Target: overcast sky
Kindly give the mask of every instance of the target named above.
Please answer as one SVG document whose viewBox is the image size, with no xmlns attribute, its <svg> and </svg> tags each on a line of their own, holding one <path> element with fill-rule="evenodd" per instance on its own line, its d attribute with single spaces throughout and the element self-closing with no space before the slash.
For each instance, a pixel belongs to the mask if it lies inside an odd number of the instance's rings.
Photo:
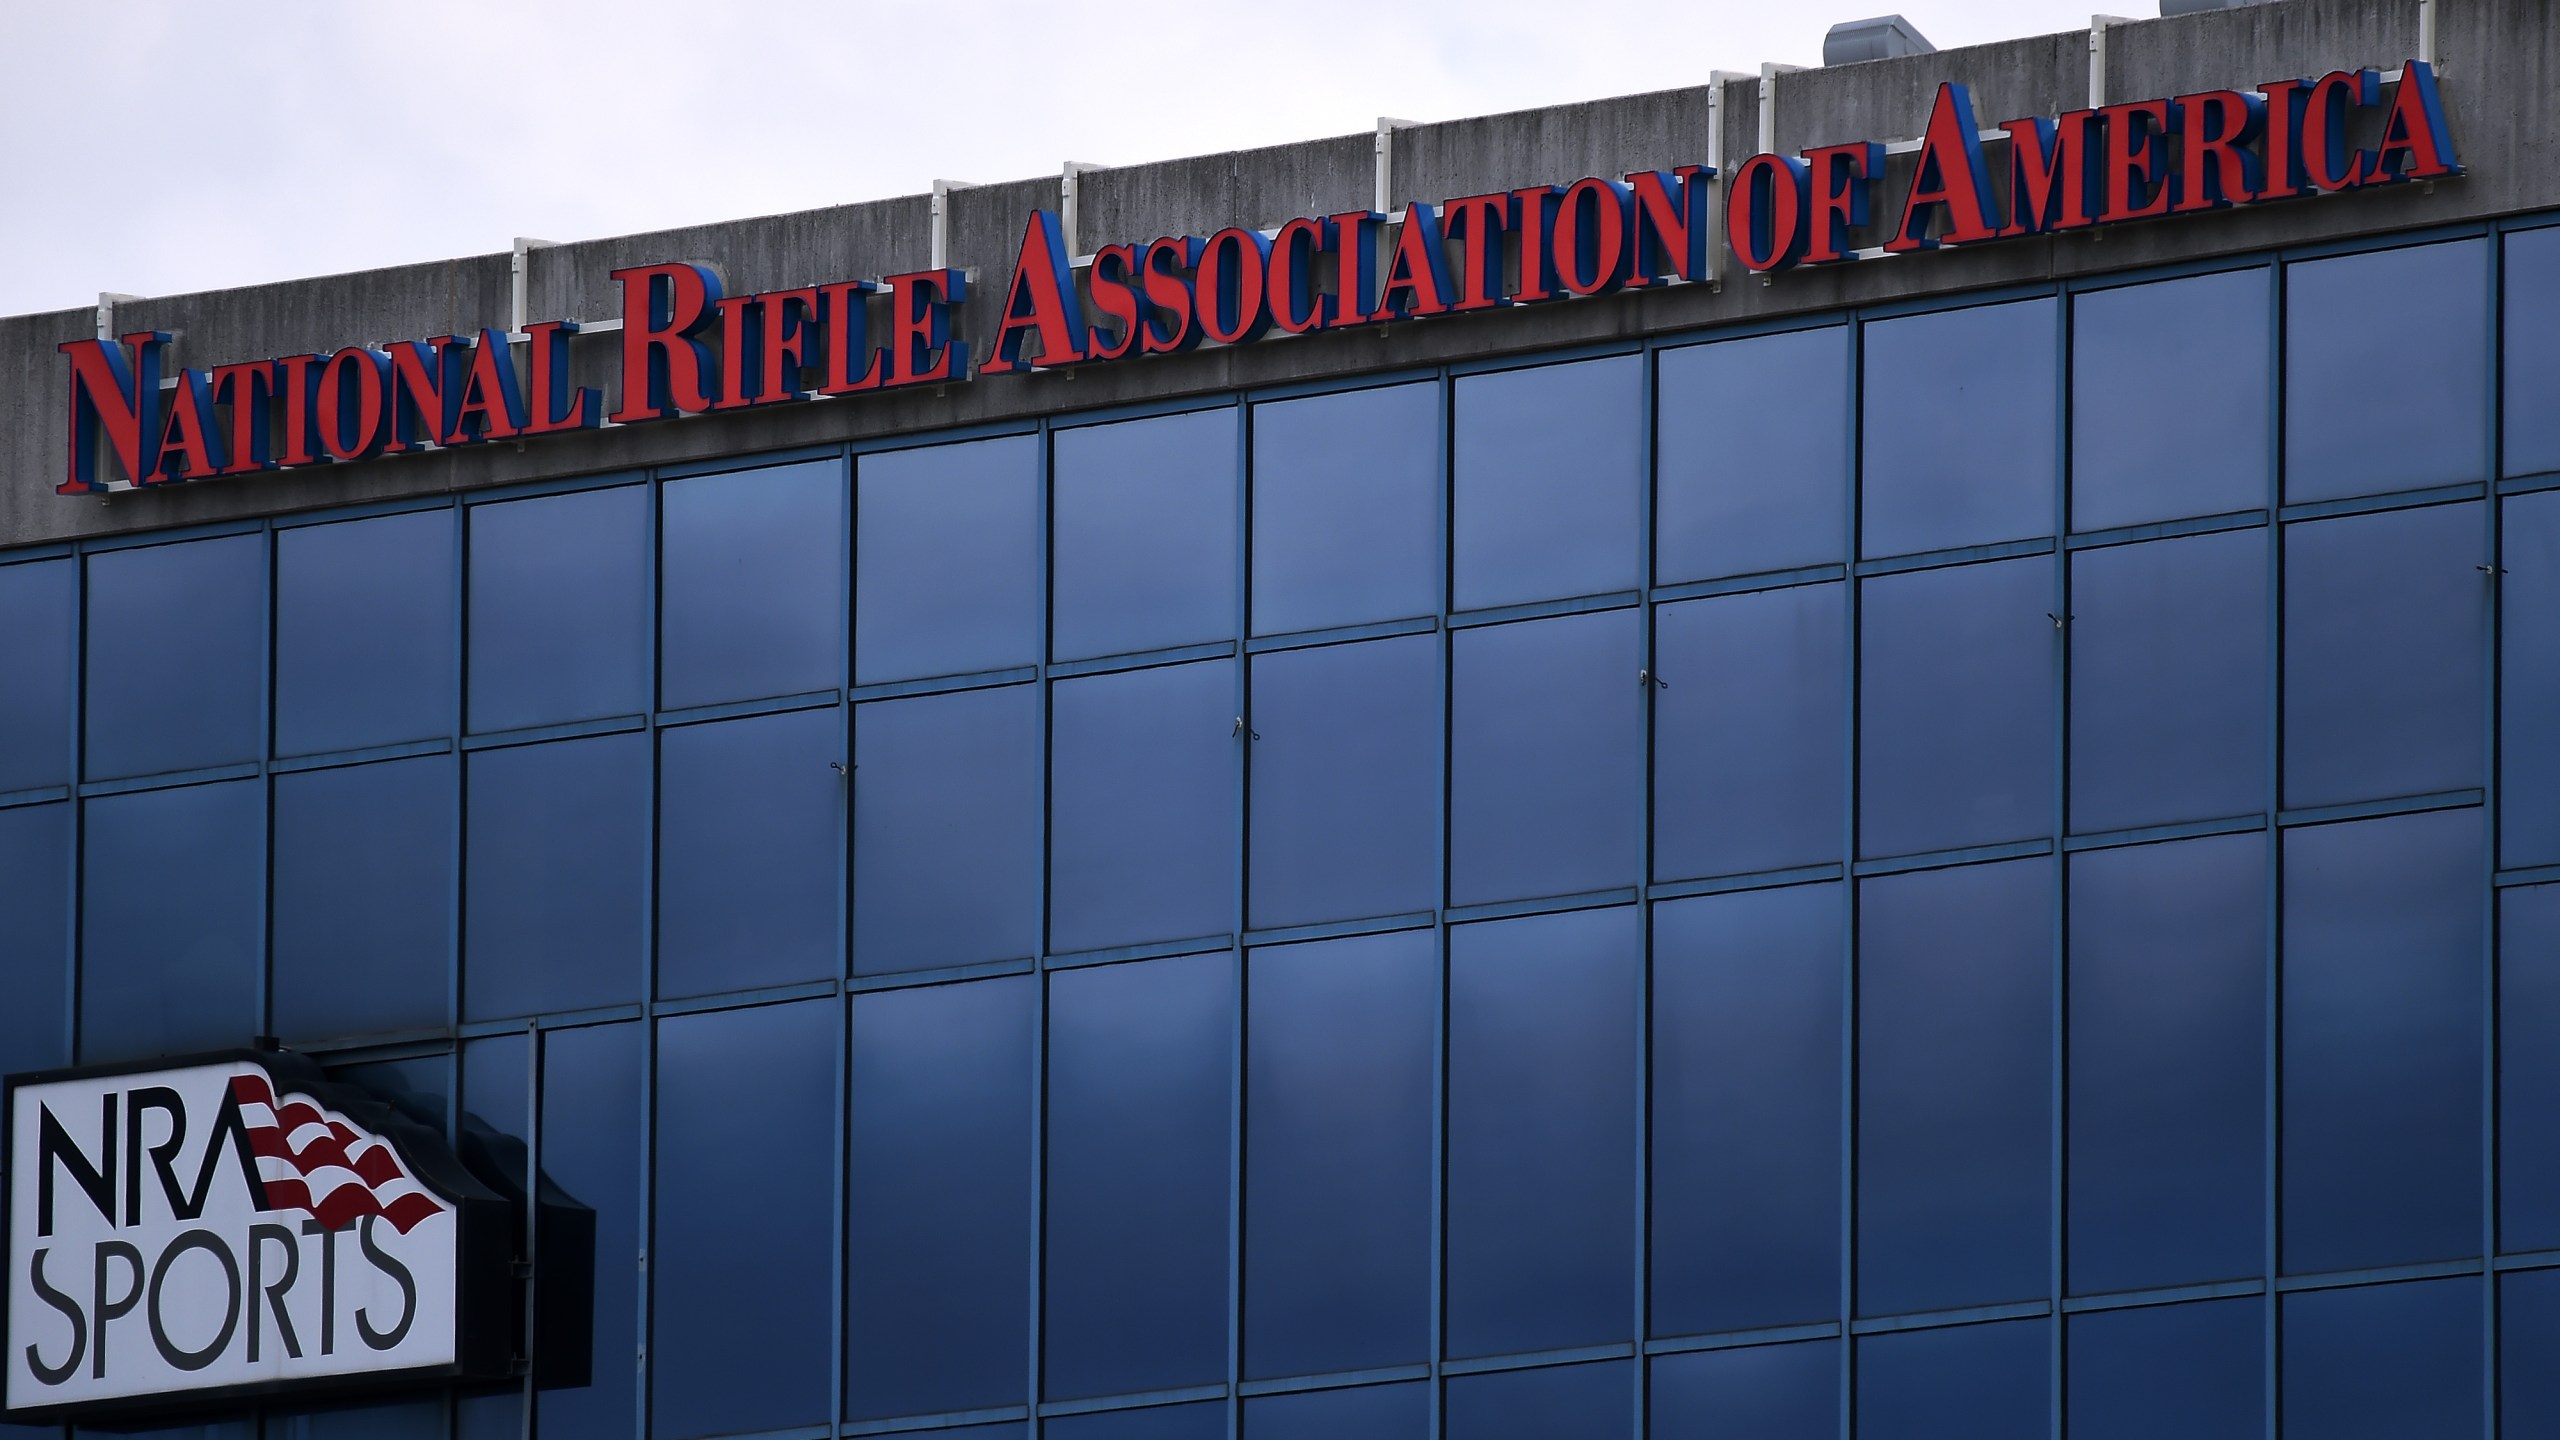
<svg viewBox="0 0 2560 1440">
<path fill-rule="evenodd" d="M 1429 121 L 1701 83 L 1712 69 L 1754 70 L 1762 60 L 1816 65 L 1829 23 L 1879 12 L 1885 4 L 1704 0 L 1282 0 L 1259 4 L 1097 4 L 1050 0 L 728 0 L 427 0 L 423 3 L 324 3 L 320 0 L 0 0 L 0 117 L 0 315 L 91 306 L 100 290 L 163 295 L 506 249 L 515 234 L 570 240 L 920 192 L 935 178 L 995 180 L 1056 173 L 1064 159 L 1119 165 L 1369 129 L 1380 114 Z M 1901 0 L 1901 11 L 1941 49 L 2087 25 L 2083 0 Z M 2152 0 L 2113 7 L 2153 15 Z"/>
</svg>

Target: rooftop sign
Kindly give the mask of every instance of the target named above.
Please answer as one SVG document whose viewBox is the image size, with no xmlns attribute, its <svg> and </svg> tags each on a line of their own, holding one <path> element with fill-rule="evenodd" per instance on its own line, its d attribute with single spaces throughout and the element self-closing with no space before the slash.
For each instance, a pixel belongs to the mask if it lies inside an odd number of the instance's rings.
<svg viewBox="0 0 2560 1440">
<path fill-rule="evenodd" d="M 1965 86 L 1941 85 L 1920 140 L 1889 146 L 1872 140 L 1748 158 L 1728 180 L 1698 164 L 1409 205 L 1395 218 L 1368 209 L 1072 253 L 1055 212 L 1029 216 L 987 357 L 977 364 L 951 324 L 970 294 L 967 272 L 950 268 L 731 296 L 711 264 L 682 262 L 622 268 L 618 407 L 571 380 L 571 320 L 183 371 L 163 383 L 167 331 L 62 344 L 70 368 L 69 463 L 59 494 L 155 486 L 932 385 L 1032 369 L 1062 367 L 1711 280 L 1722 251 L 1752 273 L 1869 260 L 2459 175 L 2432 68 L 2414 60 L 2389 79 L 2372 68 L 2014 120 L 1983 131 Z M 1916 155 L 1908 177 L 1888 195 L 1894 154 Z"/>
</svg>

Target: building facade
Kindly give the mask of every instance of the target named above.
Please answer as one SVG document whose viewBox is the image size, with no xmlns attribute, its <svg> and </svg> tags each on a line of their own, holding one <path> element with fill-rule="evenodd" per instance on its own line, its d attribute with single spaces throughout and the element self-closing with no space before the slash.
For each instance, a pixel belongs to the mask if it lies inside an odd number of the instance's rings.
<svg viewBox="0 0 2560 1440">
<path fill-rule="evenodd" d="M 486 1384 L 170 1409 L 184 1436 L 1115 1440 L 2553 1436 L 2560 1424 L 2560 353 L 2560 34 L 2534 0 L 2278 4 L 1164 165 L 1045 180 L 0 324 L 0 1072 L 151 1060 L 275 1040 L 461 1144 L 475 1140 L 593 1213 L 583 1384 Z M 1027 213 L 1061 212 L 1063 250 L 1366 210 L 1529 187 L 1920 136 L 1954 80 L 1988 120 L 2372 68 L 2431 62 L 2463 175 L 2111 227 L 1710 280 L 972 379 L 162 486 L 57 494 L 84 434 L 66 342 L 169 331 L 173 370 L 621 312 L 613 269 L 701 260 L 742 296 L 903 269 L 973 275 L 949 336 L 1002 361 Z M 615 411 L 630 324 L 559 352 Z M 1897 211 L 1931 156 L 1895 145 L 1876 192 Z"/>
</svg>

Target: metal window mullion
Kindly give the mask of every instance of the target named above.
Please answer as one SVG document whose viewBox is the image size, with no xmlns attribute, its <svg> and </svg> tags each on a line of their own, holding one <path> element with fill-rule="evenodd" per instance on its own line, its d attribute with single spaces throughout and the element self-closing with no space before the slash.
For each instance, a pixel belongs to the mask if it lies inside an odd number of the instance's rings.
<svg viewBox="0 0 2560 1440">
<path fill-rule="evenodd" d="M 63 964 L 63 1055 L 68 1063 L 82 1063 L 80 1036 L 82 1015 L 85 861 L 85 814 L 88 802 L 80 795 L 85 772 L 85 723 L 88 701 L 87 621 L 90 561 L 84 547 L 71 558 L 73 595 L 73 642 L 66 797 L 66 905 Z"/>
<path fill-rule="evenodd" d="M 1658 350 L 1650 345 L 1642 352 L 1641 373 L 1644 424 L 1640 427 L 1639 592 L 1645 598 L 1637 613 L 1642 661 L 1639 674 L 1641 783 L 1634 819 L 1638 832 L 1638 885 L 1639 967 L 1633 1055 L 1635 1067 L 1632 1324 L 1630 1333 L 1634 1348 L 1631 1375 L 1634 1434 L 1649 1434 L 1649 1365 L 1643 1350 L 1650 1333 L 1650 1164 L 1652 1145 L 1652 1049 L 1654 966 L 1654 906 L 1644 896 L 1654 877 L 1656 769 L 1656 684 L 1660 659 L 1656 649 L 1656 606 L 1651 598 L 1655 573 L 1659 395 Z"/>
<path fill-rule="evenodd" d="M 273 1007 L 275 864 L 275 781 L 271 763 L 275 748 L 276 630 L 277 544 L 272 519 L 261 522 L 257 532 L 260 546 L 261 666 L 259 742 L 257 776 L 260 793 L 262 875 L 257 944 L 257 1014 L 260 1035 L 275 1034 Z"/>
<path fill-rule="evenodd" d="M 1451 878 L 1451 813 L 1455 674 L 1454 659 L 1455 636 L 1450 626 L 1454 572 L 1454 378 L 1444 366 L 1437 375 L 1437 483 L 1435 491 L 1440 702 L 1437 849 L 1438 890 L 1434 928 L 1438 985 L 1435 1009 L 1431 1159 L 1431 1217 L 1428 1422 L 1426 1440 L 1440 1440 L 1445 1432 L 1447 1323 L 1450 1014 L 1452 934 L 1448 919 Z"/>
<path fill-rule="evenodd" d="M 1034 679 L 1038 725 L 1035 765 L 1040 814 L 1039 953 L 1033 973 L 1035 1014 L 1032 1039 L 1029 1238 L 1025 1440 L 1040 1440 L 1045 1424 L 1040 1414 L 1044 1383 L 1046 1170 L 1047 1040 L 1050 1003 L 1051 883 L 1054 830 L 1051 812 L 1054 616 L 1053 576 L 1055 535 L 1053 485 L 1055 430 L 1046 416 L 1039 423 L 1037 590 L 1039 648 Z"/>
<path fill-rule="evenodd" d="M 2264 1042 L 2262 1113 L 2264 1315 L 2262 1367 L 2263 1440 L 2281 1440 L 2281 1364 L 2282 1308 L 2277 1285 L 2281 1270 L 2283 1140 L 2282 1087 L 2283 1038 L 2284 838 L 2275 823 L 2282 810 L 2284 758 L 2284 664 L 2287 647 L 2284 629 L 2285 543 L 2289 526 L 2281 519 L 2285 482 L 2287 404 L 2286 325 L 2289 264 L 2270 264 L 2268 332 L 2270 371 L 2267 477 L 2266 683 L 2266 809 L 2269 826 L 2265 853 Z"/>
<path fill-rule="evenodd" d="M 637 1427 L 641 1435 L 651 1434 L 655 1366 L 653 1354 L 656 1232 L 656 1158 L 659 1141 L 656 1098 L 659 1084 L 660 1018 L 656 1013 L 657 875 L 661 800 L 657 707 L 663 695 L 661 564 L 663 481 L 653 469 L 644 481 L 648 494 L 644 565 L 648 604 L 644 643 L 649 690 L 644 727 L 649 802 L 641 888 L 640 1022 L 644 1040 L 642 1088 L 643 1106 L 640 1189 L 642 1250 L 638 1308 Z"/>
<path fill-rule="evenodd" d="M 853 828 L 855 798 L 853 681 L 855 676 L 854 564 L 857 553 L 858 501 L 855 459 L 840 448 L 836 456 L 843 484 L 843 520 L 839 530 L 839 619 L 844 628 L 838 651 L 838 693 L 839 819 L 837 827 L 837 939 L 839 947 L 835 1004 L 840 1037 L 835 1142 L 833 1241 L 835 1247 L 830 1321 L 836 1336 L 830 1359 L 832 1436 L 843 1437 L 847 1424 L 851 1316 L 848 1274 L 852 1244 L 850 1201 L 852 1074 L 853 1057 L 852 996 Z"/>
<path fill-rule="evenodd" d="M 2483 883 L 2481 1188 L 2483 1345 L 2482 1370 L 2484 1433 L 2494 1438 L 2500 1425 L 2503 1282 L 2493 1273 L 2500 1242 L 2500 1066 L 2501 898 L 2496 882 L 2502 846 L 2501 759 L 2503 679 L 2501 669 L 2504 569 L 2502 500 L 2496 484 L 2504 472 L 2504 274 L 2508 240 L 2493 231 L 2487 260 L 2486 393 L 2484 415 L 2488 492 L 2483 502 L 2485 580 L 2483 758 Z M 2432 61 L 2433 8 L 2421 5 L 2429 34 L 2428 57 Z"/>
<path fill-rule="evenodd" d="M 2054 675 L 2051 697 L 2053 732 L 2053 835 L 2049 1101 L 2049 1214 L 2050 1380 L 2048 1391 L 2050 1436 L 2057 1440 L 2065 1436 L 2069 1374 L 2064 1304 L 2067 1294 L 2069 1168 L 2068 1163 L 2070 940 L 2070 862 L 2062 842 L 2070 833 L 2072 633 L 2072 552 L 2063 541 L 2069 535 L 2073 474 L 2074 299 L 2067 291 L 2057 294 L 2055 341 L 2057 352 L 2054 529 Z"/>
<path fill-rule="evenodd" d="M 525 1024 L 526 1068 L 526 1191 L 529 1206 L 525 1222 L 527 1268 L 531 1273 L 523 1303 L 527 1364 L 521 1393 L 520 1440 L 535 1440 L 540 1327 L 537 1286 L 542 1275 L 539 1230 L 543 1143 L 542 1113 L 546 1043 L 540 1026 L 529 1020 Z M 459 1065 L 463 1047 L 457 1042 L 457 1059 Z"/>
<path fill-rule="evenodd" d="M 1253 409 L 1239 399 L 1236 405 L 1234 631 L 1237 638 L 1234 683 L 1238 717 L 1244 722 L 1235 738 L 1237 761 L 1234 774 L 1233 889 L 1234 935 L 1231 968 L 1233 992 L 1230 1040 L 1230 1127 L 1225 1418 L 1228 1440 L 1242 1440 L 1242 1368 L 1244 1205 L 1246 1124 L 1245 1105 L 1248 988 L 1249 974 L 1244 936 L 1249 923 L 1251 784 L 1255 738 L 1252 703 L 1252 661 L 1243 644 L 1250 632 L 1252 477 L 1251 453 Z"/>
<path fill-rule="evenodd" d="M 1841 925 L 1841 994 L 1839 1178 L 1839 1321 L 1838 1418 L 1840 1440 L 1854 1440 L 1857 1345 L 1851 1334 L 1856 1300 L 1859 1064 L 1859 957 L 1862 883 L 1855 875 L 1860 851 L 1860 751 L 1862 736 L 1862 617 L 1865 580 L 1856 576 L 1863 508 L 1863 450 L 1864 322 L 1853 315 L 1847 327 L 1848 358 L 1843 423 L 1848 433 L 1844 547 L 1843 743 Z"/>
</svg>

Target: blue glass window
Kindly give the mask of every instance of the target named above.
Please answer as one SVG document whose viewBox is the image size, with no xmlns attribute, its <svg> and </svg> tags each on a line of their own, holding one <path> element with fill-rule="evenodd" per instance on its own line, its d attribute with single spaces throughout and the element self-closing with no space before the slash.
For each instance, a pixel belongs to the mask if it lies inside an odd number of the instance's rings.
<svg viewBox="0 0 2560 1440">
<path fill-rule="evenodd" d="M 2019 840 L 2051 833 L 2055 776 L 2053 694 L 2057 641 L 2052 562 L 2042 556 L 1882 576 L 1863 581 L 1860 848 L 1865 856 L 1891 856 Z"/>
<path fill-rule="evenodd" d="M 1845 548 L 1849 474 L 1849 348 L 1847 327 L 1833 326 L 1663 350 L 1657 358 L 1656 582 L 1665 584 L 1841 562 Z"/>
<path fill-rule="evenodd" d="M 264 749 L 263 701 L 266 616 L 263 536 L 238 536 L 96 553 L 87 559 L 86 775 L 93 779 L 187 770 L 257 760 Z"/>
<path fill-rule="evenodd" d="M 0 1011 L 0 1075 L 54 1067 L 68 1062 L 67 1006 L 70 854 L 69 805 L 53 804 L 0 809 L 0 914 L 10 918 L 0 926 L 0 993 L 12 998 Z"/>
<path fill-rule="evenodd" d="M 1448 1381 L 1443 1433 L 1447 1440 L 1557 1440 L 1565 1436 L 1616 1437 L 1633 1433 L 1633 1397 L 1629 1361 L 1620 1361 L 1463 1375 Z"/>
<path fill-rule="evenodd" d="M 834 1244 L 831 1134 L 836 1126 L 838 1008 L 829 1000 L 671 1017 L 659 1023 L 652 1279 L 652 1434 L 667 1438 L 752 1432 L 824 1423 L 830 1412 L 833 1285 L 821 1263 Z"/>
<path fill-rule="evenodd" d="M 1858 1302 L 1861 1314 L 1886 1315 L 2014 1301 L 2047 1294 L 2049 1279 L 2053 865 L 2049 860 L 2027 860 L 1867 879 L 1861 883 Z"/>
<path fill-rule="evenodd" d="M 1839 861 L 1843 851 L 1845 586 L 1826 584 L 1697 600 L 1656 609 L 1655 668 L 1665 686 L 1654 694 L 1655 880 L 1748 873 Z"/>
<path fill-rule="evenodd" d="M 1216 1382 L 1226 1374 L 1231 1075 L 1236 988 L 1234 956 L 1224 952 L 1059 971 L 1050 977 L 1046 1162 L 1045 1386 L 1051 1399 L 1131 1393 Z"/>
<path fill-rule="evenodd" d="M 2508 476 L 2560 471 L 2560 415 L 2541 399 L 2560 390 L 2560 228 L 2543 228 L 2506 235 L 2503 279 L 2505 422 L 2504 467 Z"/>
<path fill-rule="evenodd" d="M 1623 906 L 1468 925 L 1451 931 L 1447 1127 L 1447 1351 L 1454 1357 L 1507 1354 L 1628 1340 L 1633 1299 L 1634 1158 L 1640 1139 L 1636 1065 L 1643 941 L 1637 911 Z"/>
<path fill-rule="evenodd" d="M 74 562 L 59 560 L 0 566 L 0 633 L 10 636 L 7 669 L 0 673 L 0 793 L 68 783 L 77 628 Z"/>
<path fill-rule="evenodd" d="M 2068 1273 L 2072 1292 L 2086 1294 L 2232 1279 L 2263 1273 L 2268 838 L 2260 833 L 2081 853 L 2070 864 Z"/>
<path fill-rule="evenodd" d="M 1622 610 L 1460 630 L 1453 638 L 1454 691 L 1450 810 L 1451 902 L 1460 905 L 1598 890 L 1641 880 L 1644 778 L 1642 612 Z"/>
<path fill-rule="evenodd" d="M 1429 1431 L 1431 1399 L 1428 1383 L 1414 1382 L 1247 1398 L 1243 1408 L 1243 1440 L 1423 1440 Z"/>
<path fill-rule="evenodd" d="M 646 734 L 630 733 L 481 751 L 468 757 L 463 1012 L 474 1020 L 573 1010 L 637 1001 L 645 981 L 645 892 L 650 863 L 650 745 Z"/>
<path fill-rule="evenodd" d="M 2246 1299 L 2092 1312 L 2071 1316 L 2067 1327 L 2068 1433 L 2077 1440 L 2260 1440 L 2265 1417 L 2264 1300 Z"/>
<path fill-rule="evenodd" d="M 1238 734 L 1234 662 L 1217 661 L 1058 681 L 1053 690 L 1052 770 L 1051 949 L 1068 952 L 1225 934 L 1236 928 L 1238 776 L 1243 737 Z"/>
<path fill-rule="evenodd" d="M 1654 913 L 1652 1151 L 1652 1332 L 1661 1335 L 1721 1332 L 1836 1319 L 1839 1302 L 1843 896 L 1839 884 L 1685 898 L 1657 905 Z"/>
<path fill-rule="evenodd" d="M 1053 437 L 1053 651 L 1060 660 L 1129 653 L 1234 638 L 1237 624 L 1238 409 L 1221 409 L 1061 430 Z"/>
<path fill-rule="evenodd" d="M 1428 383 L 1375 388 L 1257 405 L 1253 412 L 1252 585 L 1253 633 L 1278 634 L 1430 615 L 1439 610 L 1441 529 L 1440 390 Z"/>
<path fill-rule="evenodd" d="M 649 706 L 650 604 L 647 586 L 650 493 L 645 486 L 625 486 L 472 507 L 469 513 L 469 729 L 482 732 L 638 713 Z"/>
<path fill-rule="evenodd" d="M 1039 691 L 1030 685 L 868 703 L 856 709 L 854 797 L 854 969 L 861 975 L 1033 957 L 1042 948 Z"/>
<path fill-rule="evenodd" d="M 1419 635 L 1354 644 L 1267 653 L 1252 661 L 1251 924 L 1265 928 L 1425 911 L 1436 904 L 1439 878 L 1441 688 L 1439 637 Z"/>
<path fill-rule="evenodd" d="M 459 562 L 456 515 L 447 508 L 357 521 L 285 528 L 276 532 L 276 749 L 287 755 L 368 748 L 451 733 L 457 684 L 455 595 Z"/>
<path fill-rule="evenodd" d="M 667 729 L 661 738 L 657 962 L 660 995 L 696 995 L 833 977 L 841 971 L 842 830 L 847 783 L 836 767 L 844 753 L 839 712 L 833 707 Z"/>
<path fill-rule="evenodd" d="M 1644 504 L 1642 363 L 1637 356 L 1618 357 L 1469 376 L 1456 380 L 1453 527 L 1455 608 L 1468 610 L 1632 589 L 1641 581 Z"/>
<path fill-rule="evenodd" d="M 2482 782 L 2485 638 L 2492 588 L 2480 572 L 2485 545 L 2480 504 L 2470 503 L 2300 523 L 2286 529 L 2284 704 L 2285 746 L 2284 803 L 2291 809 L 2475 787 Z"/>
<path fill-rule="evenodd" d="M 2259 268 L 2085 292 L 2073 298 L 2072 527 L 2089 531 L 2266 507 L 2272 403 L 2269 271 Z"/>
<path fill-rule="evenodd" d="M 2245 530 L 2081 551 L 2072 557 L 2071 700 L 2071 829 L 2092 833 L 2262 812 L 2267 801 L 2267 535 L 2261 530 Z"/>
<path fill-rule="evenodd" d="M 2560 1248 L 2560 1138 L 2560 1050 L 2548 1038 L 2560 1032 L 2560 885 L 2510 889 L 2501 893 L 2499 1021 L 2501 1027 L 2499 1111 L 2501 1209 L 2499 1249 L 2510 1252 Z"/>
<path fill-rule="evenodd" d="M 2055 300 L 2042 299 L 1913 315 L 1869 323 L 1864 329 L 1862 556 L 1875 557 L 1910 554 L 2051 535 L 2054 526 L 2059 331 Z"/>
<path fill-rule="evenodd" d="M 436 1400 L 412 1400 L 364 1405 L 343 1405 L 311 1413 L 267 1413 L 262 1431 L 265 1440 L 445 1440 L 448 1432 L 444 1406 Z"/>
<path fill-rule="evenodd" d="M 1858 1340 L 1856 1385 L 1859 1440 L 2043 1440 L 2050 1432 L 2051 1379 L 2049 1320 L 2029 1320 L 1871 1335 Z"/>
<path fill-rule="evenodd" d="M 2512 868 L 2560 863 L 2560 492 L 2546 492 L 2505 499 L 2502 538 L 2500 698 L 2501 865 Z"/>
<path fill-rule="evenodd" d="M 841 684 L 844 660 L 846 473 L 842 460 L 827 460 L 670 480 L 663 485 L 661 585 L 662 706 L 670 709 L 824 690 Z"/>
<path fill-rule="evenodd" d="M 1435 934 L 1422 930 L 1254 950 L 1249 959 L 1245 1088 L 1244 1373 L 1249 1379 L 1346 1372 L 1426 1360 L 1430 1339 L 1433 1121 L 1440 986 Z"/>
<path fill-rule="evenodd" d="M 2284 842 L 2283 1077 L 2283 1268 L 2301 1274 L 2466 1257 L 2480 1254 L 2482 825 L 2478 810 L 2453 810 L 2293 830 Z"/>
<path fill-rule="evenodd" d="M 2481 1296 L 2477 1277 L 2293 1293 L 2282 1301 L 2283 1433 L 2285 1440 L 2406 1440 L 2410 1437 L 2476 1435 L 2483 1429 Z M 2532 1430 L 2509 1429 L 2509 1435 L 2531 1435 Z"/>
<path fill-rule="evenodd" d="M 262 1031 L 259 998 L 264 922 L 265 795 L 262 782 L 245 781 L 107 796 L 86 802 L 83 833 L 80 1060 L 90 1062 L 236 1046 Z"/>
<path fill-rule="evenodd" d="M 1024 1401 L 1031 1190 L 1038 979 L 1014 976 L 967 984 L 881 991 L 852 998 L 846 1366 L 847 1413 L 857 1418 L 953 1412 Z"/>
<path fill-rule="evenodd" d="M 2488 479 L 2489 393 L 2489 242 L 2467 240 L 2297 262 L 2287 267 L 2285 499 L 2297 503 Z"/>
<path fill-rule="evenodd" d="M 544 1178 L 595 1212 L 593 1326 L 588 1386 L 535 1392 L 537 1426 L 545 1437 L 622 1437 L 636 1432 L 637 1355 L 646 1335 L 641 1318 L 641 1203 L 645 1125 L 643 1062 L 646 1046 L 642 1025 L 630 1023 L 551 1031 L 544 1036 L 539 1165 Z"/>
<path fill-rule="evenodd" d="M 2560 1271 L 2541 1270 L 2508 1274 L 2501 1279 L 2501 1317 L 2500 1411 L 2504 1435 L 2520 1437 L 2560 1433 L 2560 1370 L 2548 1360 L 2560 1347 Z"/>
<path fill-rule="evenodd" d="M 1045 1440 L 1223 1440 L 1227 1433 L 1227 1406 L 1221 1401 L 1075 1414 L 1046 1419 L 1041 1426 Z"/>
<path fill-rule="evenodd" d="M 1840 1345 L 1835 1341 L 1727 1349 L 1660 1356 L 1651 1362 L 1649 1398 L 1652 1417 L 1651 1434 L 1659 1440 L 1728 1435 L 1756 1440 L 1837 1440 L 1840 1427 Z"/>
<path fill-rule="evenodd" d="M 942 674 L 966 674 L 1032 664 L 1040 659 L 1042 523 L 1040 508 L 1040 441 L 1024 436 L 863 455 L 859 459 L 854 662 L 859 683 L 870 684 Z"/>
<path fill-rule="evenodd" d="M 450 756 L 427 757 L 282 775 L 274 783 L 273 1021 L 275 1033 L 288 1039 L 326 1039 L 370 1032 L 441 1027 L 450 1016 L 456 764 Z"/>
</svg>

